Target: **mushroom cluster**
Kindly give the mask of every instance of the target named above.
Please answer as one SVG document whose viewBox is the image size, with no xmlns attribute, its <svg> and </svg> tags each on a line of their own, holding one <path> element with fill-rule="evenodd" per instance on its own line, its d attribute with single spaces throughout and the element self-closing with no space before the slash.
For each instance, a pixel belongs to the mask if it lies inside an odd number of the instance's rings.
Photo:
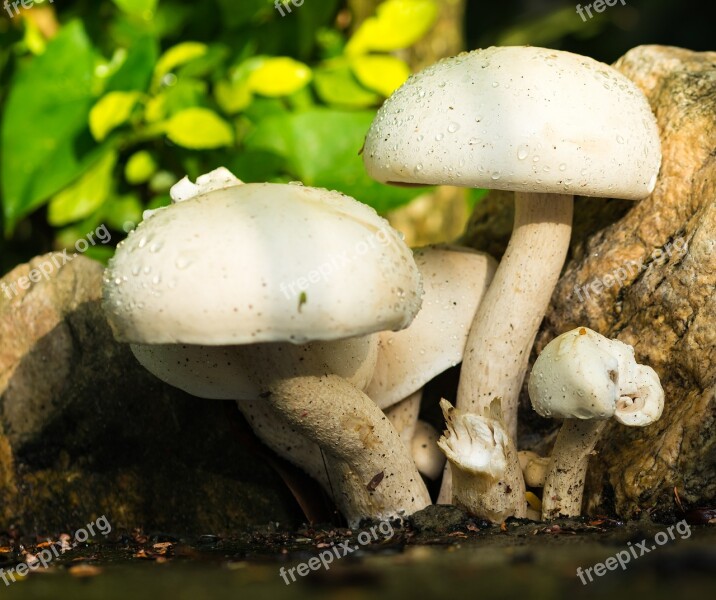
<svg viewBox="0 0 716 600">
<path fill-rule="evenodd" d="M 513 235 L 491 285 L 476 314 L 467 343 L 457 397 L 457 409 L 483 419 L 493 412 L 493 400 L 500 398 L 503 426 L 515 445 L 518 399 L 534 340 L 567 255 L 571 231 L 574 194 L 640 200 L 654 191 L 662 157 L 656 120 L 643 93 L 629 79 L 604 63 L 568 52 L 532 47 L 500 47 L 479 50 L 444 60 L 414 75 L 386 101 L 369 129 L 363 155 L 367 172 L 383 183 L 430 185 L 438 184 L 516 191 Z M 512 463 L 505 473 L 510 480 L 493 479 L 494 485 L 513 490 L 524 486 L 516 453 L 510 453 Z M 457 496 L 474 496 L 472 492 L 453 493 L 450 474 L 446 471 L 439 501 L 447 503 Z M 456 459 L 472 461 L 461 452 L 451 454 L 451 465 Z M 460 477 L 461 485 L 472 485 L 469 477 Z M 483 489 L 483 480 L 473 482 L 476 489 Z M 522 513 L 521 498 L 513 514 Z M 473 453 L 485 451 L 473 442 Z"/>
<path fill-rule="evenodd" d="M 380 331 L 406 328 L 420 309 L 422 292 L 421 277 L 412 255 L 400 237 L 373 209 L 341 194 L 297 185 L 243 184 L 222 170 L 204 177 L 194 185 L 185 180 L 173 192 L 175 204 L 154 212 L 120 245 L 107 270 L 104 287 L 104 308 L 117 340 L 131 343 L 137 360 L 159 378 L 200 398 L 262 401 L 277 417 L 324 451 L 336 503 L 352 524 L 364 517 L 389 518 L 411 513 L 430 503 L 429 495 L 406 446 L 378 406 L 364 392 L 376 367 Z M 320 281 L 310 275 L 330 257 L 353 253 L 355 258 L 347 269 L 337 269 Z M 295 281 L 300 289 L 284 294 Z"/>
<path fill-rule="evenodd" d="M 139 362 L 161 379 L 200 398 L 235 401 L 256 433 L 267 445 L 317 479 L 352 525 L 366 517 L 387 519 L 410 514 L 432 503 L 423 478 L 443 480 L 438 502 L 454 502 L 478 516 L 495 521 L 530 515 L 525 486 L 544 487 L 542 518 L 580 514 L 587 461 L 609 417 L 628 426 L 646 426 L 660 417 L 664 396 L 656 372 L 636 362 L 632 347 L 582 327 L 552 340 L 536 361 L 528 386 L 534 409 L 541 415 L 566 419 L 550 459 L 517 450 L 517 404 L 533 342 L 568 253 L 574 195 L 640 200 L 653 192 L 662 159 L 657 126 L 646 99 L 634 84 L 609 66 L 571 53 L 527 46 L 482 49 L 443 61 L 411 77 L 381 108 L 367 135 L 363 157 L 368 174 L 383 183 L 419 185 L 445 184 L 516 191 L 513 235 L 500 265 L 487 255 L 454 245 L 410 250 L 397 232 L 371 208 L 342 194 L 295 184 L 244 184 L 223 167 L 192 182 L 186 177 L 171 190 L 173 205 L 146 213 L 144 222 L 120 245 L 106 272 L 103 305 L 117 339 L 129 343 Z M 420 417 L 422 389 L 434 376 L 463 361 L 456 403 L 440 402 L 447 426 L 443 436 Z"/>
</svg>

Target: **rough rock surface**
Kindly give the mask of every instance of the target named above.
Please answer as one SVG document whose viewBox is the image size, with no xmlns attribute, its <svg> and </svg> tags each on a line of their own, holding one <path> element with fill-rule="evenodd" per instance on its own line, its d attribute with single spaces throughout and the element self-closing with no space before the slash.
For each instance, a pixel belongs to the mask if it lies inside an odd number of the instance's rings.
<svg viewBox="0 0 716 600">
<path fill-rule="evenodd" d="M 0 530 L 14 525 L 25 531 L 47 531 L 86 524 L 88 519 L 105 514 L 116 528 L 141 526 L 173 533 L 214 533 L 298 517 L 295 505 L 279 479 L 245 442 L 229 408 L 238 414 L 235 404 L 197 400 L 159 382 L 136 362 L 128 347 L 115 343 L 99 306 L 102 266 L 81 256 L 64 265 L 58 258 L 54 267 L 49 254 L 17 267 L 0 281 Z M 22 291 L 17 282 L 42 265 L 53 273 Z"/>
<path fill-rule="evenodd" d="M 577 198 L 575 206 L 575 225 L 570 256 L 535 345 L 532 359 L 555 336 L 583 324 L 607 336 L 634 345 L 638 361 L 653 366 L 659 374 L 666 393 L 666 406 L 661 421 L 642 430 L 610 424 L 598 449 L 598 457 L 591 461 L 586 500 L 590 512 L 614 511 L 623 516 L 633 516 L 641 510 L 655 508 L 659 512 L 679 511 L 674 504 L 675 486 L 685 507 L 714 505 L 716 495 L 716 53 L 698 53 L 671 47 L 643 46 L 629 51 L 614 66 L 637 83 L 648 97 L 660 127 L 664 158 L 656 190 L 647 200 L 634 204 L 624 201 Z M 509 236 L 512 205 L 504 199 L 510 194 L 500 193 L 491 195 L 474 213 L 466 238 L 474 246 L 500 257 Z M 525 389 L 521 399 L 522 441 L 533 446 L 538 430 L 542 435 L 555 426 L 533 415 Z"/>
</svg>

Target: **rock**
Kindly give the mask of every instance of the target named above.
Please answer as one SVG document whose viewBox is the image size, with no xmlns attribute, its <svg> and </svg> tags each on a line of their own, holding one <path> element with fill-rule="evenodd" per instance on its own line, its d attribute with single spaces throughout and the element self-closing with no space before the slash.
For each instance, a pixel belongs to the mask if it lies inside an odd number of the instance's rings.
<svg viewBox="0 0 716 600">
<path fill-rule="evenodd" d="M 637 83 L 647 96 L 660 124 L 664 159 L 656 190 L 648 199 L 635 204 L 625 201 L 577 198 L 575 205 L 575 226 L 570 255 L 533 350 L 532 360 L 552 338 L 581 324 L 633 345 L 639 362 L 653 366 L 659 374 L 666 393 L 666 407 L 659 423 L 640 430 L 611 423 L 591 465 L 586 497 L 589 512 L 612 512 L 628 517 L 652 508 L 665 512 L 675 511 L 674 490 L 675 486 L 685 507 L 713 504 L 716 494 L 716 163 L 716 53 L 699 53 L 671 47 L 643 46 L 629 51 L 614 66 Z M 466 237 L 473 246 L 501 255 L 509 233 L 511 208 L 499 202 L 507 195 L 503 192 L 492 196 L 476 210 Z M 557 426 L 533 415 L 525 389 L 522 396 L 523 443 L 535 431 L 543 433 Z M 495 232 L 488 230 L 491 223 L 499 226 Z"/>
<path fill-rule="evenodd" d="M 128 347 L 115 342 L 100 308 L 102 265 L 80 256 L 65 264 L 61 254 L 40 256 L 12 271 L 0 281 L 0 529 L 14 524 L 25 530 L 45 532 L 83 523 L 104 513 L 115 528 L 139 526 L 184 534 L 232 531 L 271 521 L 296 521 L 295 504 L 274 472 L 241 441 L 249 435 L 235 432 L 230 418 L 241 419 L 235 404 L 195 399 L 158 381 L 137 363 Z M 47 277 L 34 275 L 35 284 L 28 280 L 32 273 L 45 269 Z"/>
<path fill-rule="evenodd" d="M 417 512 L 410 516 L 409 521 L 413 529 L 417 532 L 441 535 L 464 529 L 470 520 L 466 512 L 457 506 L 439 504 L 429 506 Z"/>
</svg>

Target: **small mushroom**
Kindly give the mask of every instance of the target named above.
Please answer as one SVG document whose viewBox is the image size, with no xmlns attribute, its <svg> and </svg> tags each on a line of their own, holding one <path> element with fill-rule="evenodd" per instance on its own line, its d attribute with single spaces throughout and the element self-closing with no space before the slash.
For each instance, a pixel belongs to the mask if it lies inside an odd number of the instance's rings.
<svg viewBox="0 0 716 600">
<path fill-rule="evenodd" d="M 104 308 L 117 339 L 129 343 L 140 362 L 161 379 L 203 398 L 263 401 L 288 425 L 322 448 L 336 471 L 336 503 L 352 524 L 365 517 L 384 519 L 409 514 L 430 504 L 430 498 L 407 449 L 383 413 L 363 392 L 372 376 L 377 355 L 377 331 L 407 327 L 419 310 L 422 291 L 420 276 L 411 253 L 394 230 L 369 207 L 339 193 L 296 185 L 264 184 L 232 184 L 220 173 L 226 184 L 216 187 L 217 177 L 207 177 L 208 189 L 199 185 L 193 198 L 183 191 L 181 201 L 153 213 L 120 245 L 105 274 Z"/>
<path fill-rule="evenodd" d="M 550 342 L 538 357 L 529 378 L 528 389 L 533 408 L 541 416 L 565 419 L 557 438 L 544 485 L 543 500 L 543 520 L 560 516 L 578 516 L 581 512 L 585 478 L 589 459 L 609 418 L 614 417 L 619 423 L 629 426 L 647 426 L 660 418 L 664 403 L 664 393 L 657 374 L 652 368 L 636 363 L 633 347 L 618 340 L 610 340 L 588 328 L 581 327 L 561 335 Z"/>
<path fill-rule="evenodd" d="M 429 479 L 436 481 L 441 474 L 446 461 L 446 457 L 439 447 L 438 442 L 440 434 L 432 425 L 422 420 L 418 420 L 416 424 L 415 431 L 411 441 L 411 453 L 419 472 Z"/>
<path fill-rule="evenodd" d="M 548 457 L 543 457 L 531 451 L 519 451 L 518 456 L 520 465 L 524 478 L 526 486 L 537 488 L 543 488 L 547 474 L 550 460 Z"/>
<path fill-rule="evenodd" d="M 657 125 L 646 98 L 633 82 L 606 64 L 568 52 L 532 47 L 500 47 L 480 50 L 446 59 L 413 76 L 384 103 L 368 132 L 363 155 L 367 171 L 377 181 L 401 184 L 441 184 L 515 191 L 515 221 L 511 239 L 491 285 L 476 314 L 466 346 L 457 399 L 457 407 L 481 415 L 495 397 L 501 398 L 507 431 L 515 438 L 518 400 L 534 339 L 561 271 L 570 241 L 574 194 L 640 200 L 654 190 L 662 157 Z M 450 501 L 450 478 L 445 476 L 439 501 Z"/>
</svg>

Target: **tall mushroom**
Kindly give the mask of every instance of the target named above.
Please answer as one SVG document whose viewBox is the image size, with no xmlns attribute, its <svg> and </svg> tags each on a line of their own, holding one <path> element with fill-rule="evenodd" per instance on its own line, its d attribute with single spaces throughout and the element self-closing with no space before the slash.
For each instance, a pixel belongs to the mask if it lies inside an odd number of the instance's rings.
<svg viewBox="0 0 716 600">
<path fill-rule="evenodd" d="M 543 500 L 543 520 L 561 516 L 578 516 L 581 512 L 585 478 L 589 458 L 609 418 L 614 417 L 619 423 L 629 426 L 646 426 L 659 419 L 663 410 L 664 394 L 657 374 L 652 368 L 636 363 L 633 347 L 617 340 L 610 340 L 588 328 L 582 327 L 561 335 L 550 342 L 538 357 L 529 378 L 528 387 L 533 407 L 541 416 L 565 419 L 556 441 L 544 485 Z"/>
<path fill-rule="evenodd" d="M 295 185 L 231 183 L 216 186 L 216 177 L 208 177 L 178 203 L 155 212 L 119 247 L 105 275 L 104 308 L 117 339 L 130 343 L 140 362 L 157 376 L 196 395 L 221 399 L 263 400 L 292 427 L 324 450 L 339 480 L 333 482 L 337 504 L 352 524 L 364 517 L 385 519 L 409 514 L 430 504 L 429 496 L 406 447 L 378 407 L 363 392 L 376 366 L 378 330 L 406 328 L 419 310 L 422 291 L 419 273 L 409 250 L 395 231 L 369 207 L 338 193 Z"/>
<path fill-rule="evenodd" d="M 590 58 L 566 52 L 532 47 L 500 47 L 479 50 L 441 61 L 412 77 L 384 103 L 368 132 L 363 155 L 368 174 L 382 182 L 404 184 L 441 184 L 515 191 L 515 219 L 512 237 L 493 281 L 475 317 L 466 348 L 456 404 L 461 410 L 483 415 L 495 398 L 500 398 L 508 433 L 515 439 L 518 399 L 527 366 L 529 353 L 564 262 L 570 237 L 574 194 L 639 200 L 649 195 L 655 186 L 661 160 L 657 123 L 643 94 L 631 81 L 612 68 Z M 444 479 L 440 501 L 449 501 L 450 477 Z"/>
</svg>

